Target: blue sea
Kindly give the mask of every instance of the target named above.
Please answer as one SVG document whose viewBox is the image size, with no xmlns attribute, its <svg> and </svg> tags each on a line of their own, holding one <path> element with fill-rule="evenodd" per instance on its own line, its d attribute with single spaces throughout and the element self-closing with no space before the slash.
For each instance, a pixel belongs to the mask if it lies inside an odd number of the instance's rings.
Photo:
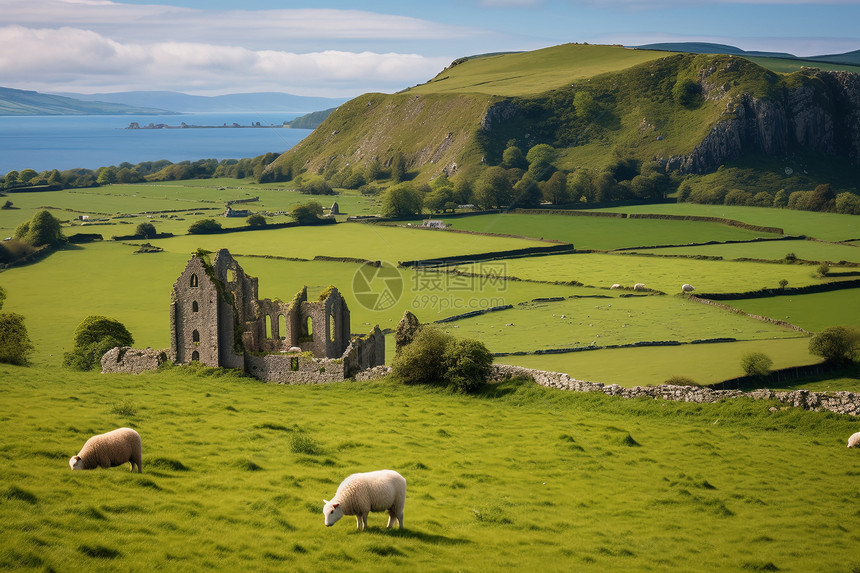
<svg viewBox="0 0 860 573">
<path fill-rule="evenodd" d="M 295 145 L 312 131 L 304 129 L 274 128 L 160 129 L 125 130 L 132 121 L 142 126 L 161 123 L 177 127 L 182 121 L 189 125 L 219 126 L 237 124 L 244 126 L 255 124 L 278 126 L 302 114 L 277 112 L 239 113 L 226 112 L 154 116 L 0 116 L 0 175 L 13 170 L 33 169 L 37 171 L 82 168 L 94 169 L 126 162 L 133 164 L 164 159 L 174 162 L 214 158 L 219 160 L 249 158 L 272 152 L 281 153 Z"/>
</svg>

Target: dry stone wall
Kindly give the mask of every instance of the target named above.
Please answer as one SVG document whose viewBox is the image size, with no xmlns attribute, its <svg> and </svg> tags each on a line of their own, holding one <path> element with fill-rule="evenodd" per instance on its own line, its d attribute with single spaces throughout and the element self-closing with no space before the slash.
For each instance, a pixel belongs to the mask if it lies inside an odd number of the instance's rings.
<svg viewBox="0 0 860 573">
<path fill-rule="evenodd" d="M 565 373 L 549 372 L 510 365 L 494 364 L 491 375 L 491 382 L 498 382 L 515 377 L 528 378 L 545 387 L 581 392 L 601 392 L 608 395 L 630 398 L 649 397 L 647 398 L 700 403 L 715 403 L 726 399 L 745 398 L 761 400 L 776 400 L 790 406 L 816 411 L 827 411 L 854 416 L 860 415 L 860 394 L 851 392 L 818 393 L 806 390 L 784 391 L 777 391 L 762 389 L 747 392 L 739 390 L 715 390 L 707 387 L 693 386 L 664 385 L 643 387 L 639 386 L 628 388 L 613 384 L 607 385 L 600 383 L 578 380 Z"/>
<path fill-rule="evenodd" d="M 139 374 L 143 372 L 157 369 L 160 365 L 168 361 L 168 350 L 138 349 L 127 347 L 115 347 L 103 355 L 101 362 L 103 373 L 120 373 Z"/>
</svg>

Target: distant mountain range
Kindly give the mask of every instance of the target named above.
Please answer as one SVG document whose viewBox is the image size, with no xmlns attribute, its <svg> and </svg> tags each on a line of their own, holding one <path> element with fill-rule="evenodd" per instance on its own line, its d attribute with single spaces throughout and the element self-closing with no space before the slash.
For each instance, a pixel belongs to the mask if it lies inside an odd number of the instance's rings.
<svg viewBox="0 0 860 573">
<path fill-rule="evenodd" d="M 91 94 L 60 93 L 50 94 L 0 87 L 0 115 L 159 115 L 201 112 L 283 112 L 302 113 L 334 108 L 345 102 L 345 98 L 309 97 L 273 92 L 222 95 L 218 96 L 195 96 L 177 92 L 161 91 L 144 91 Z"/>
<path fill-rule="evenodd" d="M 11 116 L 36 115 L 154 115 L 169 114 L 173 112 L 153 107 L 142 107 L 99 101 L 85 101 L 59 95 L 52 95 L 29 91 L 0 87 L 0 115 Z"/>
<path fill-rule="evenodd" d="M 701 42 L 683 42 L 679 43 L 658 43 L 634 46 L 636 49 L 669 51 L 702 54 L 718 54 L 737 55 L 751 57 L 765 57 L 849 65 L 860 65 L 860 50 L 839 54 L 799 57 L 789 53 L 760 51 L 748 51 L 729 45 Z"/>
</svg>

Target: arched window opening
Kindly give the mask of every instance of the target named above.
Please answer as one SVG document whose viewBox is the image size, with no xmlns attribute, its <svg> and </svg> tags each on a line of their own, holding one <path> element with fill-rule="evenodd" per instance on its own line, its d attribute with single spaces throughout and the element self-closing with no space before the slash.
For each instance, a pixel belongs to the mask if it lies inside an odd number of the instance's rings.
<svg viewBox="0 0 860 573">
<path fill-rule="evenodd" d="M 266 338 L 269 339 L 273 338 L 272 329 L 272 321 L 271 316 L 267 314 L 265 317 Z"/>
<path fill-rule="evenodd" d="M 306 326 L 306 331 L 308 336 L 311 337 L 313 336 L 313 322 L 311 318 L 312 317 L 307 317 Z"/>
<path fill-rule="evenodd" d="M 286 339 L 287 328 L 286 323 L 286 319 L 285 315 L 281 314 L 278 317 L 278 326 L 279 338 L 282 340 Z"/>
<path fill-rule="evenodd" d="M 196 274 L 192 274 L 190 280 L 190 286 L 195 288 L 198 287 L 198 278 Z"/>
<path fill-rule="evenodd" d="M 198 330 L 194 330 L 192 333 L 192 340 L 195 344 L 200 342 L 200 335 Z"/>
<path fill-rule="evenodd" d="M 333 313 L 329 318 L 329 338 L 331 342 L 334 342 L 335 340 L 336 325 Z"/>
<path fill-rule="evenodd" d="M 199 306 L 197 301 L 193 301 L 192 304 L 192 312 L 194 312 L 195 313 L 199 311 Z"/>
<path fill-rule="evenodd" d="M 192 354 L 191 359 L 192 357 L 192 361 L 198 362 L 199 360 L 199 352 L 197 351 L 193 351 Z"/>
</svg>

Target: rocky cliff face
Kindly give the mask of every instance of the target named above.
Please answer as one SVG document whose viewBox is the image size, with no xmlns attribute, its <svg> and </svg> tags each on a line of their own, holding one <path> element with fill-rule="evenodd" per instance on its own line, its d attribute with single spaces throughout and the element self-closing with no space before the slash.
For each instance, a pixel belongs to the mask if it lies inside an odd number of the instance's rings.
<svg viewBox="0 0 860 573">
<path fill-rule="evenodd" d="M 847 157 L 853 165 L 860 165 L 860 74 L 809 70 L 803 76 L 808 80 L 782 91 L 778 97 L 761 99 L 744 94 L 727 102 L 723 117 L 700 143 L 690 153 L 671 157 L 667 163 L 667 170 L 676 170 L 682 173 L 702 173 L 713 170 L 725 162 L 737 159 L 745 152 L 759 152 L 769 155 L 778 155 L 798 146 L 806 147 L 827 155 Z"/>
</svg>

